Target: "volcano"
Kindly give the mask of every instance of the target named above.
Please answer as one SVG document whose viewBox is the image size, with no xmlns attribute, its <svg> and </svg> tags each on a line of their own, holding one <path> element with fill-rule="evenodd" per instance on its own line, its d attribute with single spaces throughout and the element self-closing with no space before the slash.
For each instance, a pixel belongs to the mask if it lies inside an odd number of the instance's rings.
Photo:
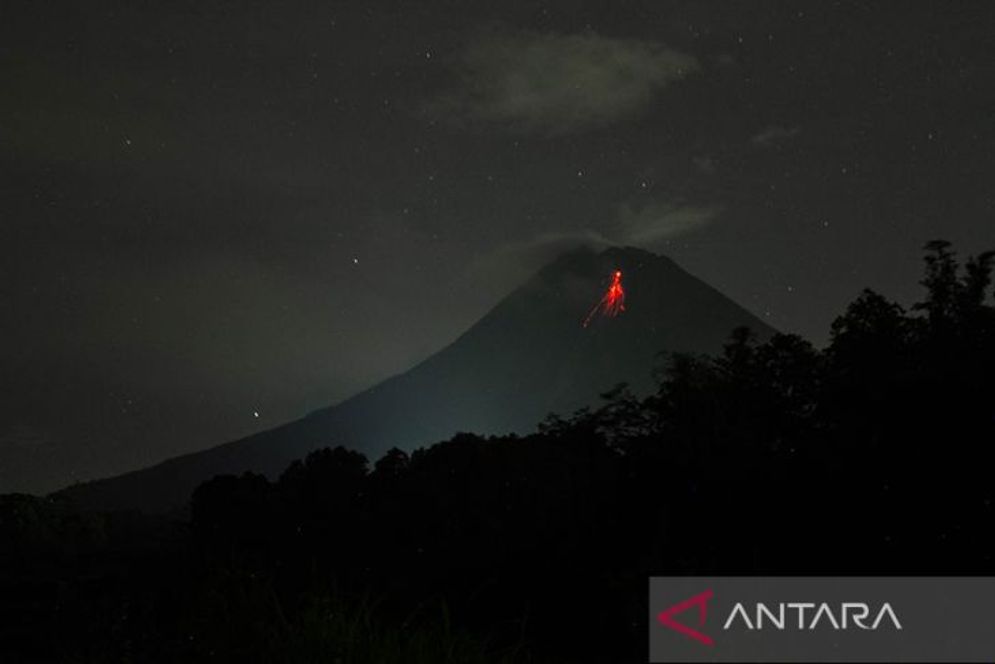
<svg viewBox="0 0 995 664">
<path fill-rule="evenodd" d="M 405 372 L 392 377 L 336 405 L 310 413 L 302 419 L 206 450 L 170 459 L 154 466 L 115 477 L 75 485 L 61 492 L 82 507 L 93 509 L 136 509 L 155 513 L 183 506 L 197 484 L 218 474 L 252 471 L 275 477 L 292 461 L 317 448 L 341 445 L 363 452 L 373 461 L 391 447 L 409 449 L 447 439 L 457 432 L 492 434 L 530 431 L 551 412 L 566 415 L 583 406 L 596 404 L 601 393 L 624 381 L 638 394 L 652 389 L 652 374 L 665 352 L 717 353 L 736 326 L 749 326 L 762 340 L 774 332 L 762 321 L 667 258 L 634 248 L 612 248 L 599 252 L 584 248 L 559 256 L 505 298 L 454 342 Z M 585 316 L 619 270 L 625 275 L 626 309 L 614 317 L 597 316 L 584 326 Z"/>
</svg>

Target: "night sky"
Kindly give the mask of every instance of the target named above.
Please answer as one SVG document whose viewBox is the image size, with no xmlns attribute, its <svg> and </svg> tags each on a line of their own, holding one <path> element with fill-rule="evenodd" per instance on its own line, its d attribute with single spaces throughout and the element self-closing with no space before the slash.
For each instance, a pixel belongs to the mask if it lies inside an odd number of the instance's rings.
<svg viewBox="0 0 995 664">
<path fill-rule="evenodd" d="M 358 3 L 166 2 L 3 2 L 0 25 L 0 491 L 55 489 L 70 482 L 128 470 L 294 419 L 412 365 L 453 339 L 546 260 L 576 243 L 627 244 L 662 252 L 778 328 L 824 343 L 831 320 L 867 285 L 910 305 L 917 298 L 922 244 L 942 236 L 967 255 L 995 246 L 995 4 L 988 2 L 881 3 L 833 2 L 369 2 Z"/>
</svg>

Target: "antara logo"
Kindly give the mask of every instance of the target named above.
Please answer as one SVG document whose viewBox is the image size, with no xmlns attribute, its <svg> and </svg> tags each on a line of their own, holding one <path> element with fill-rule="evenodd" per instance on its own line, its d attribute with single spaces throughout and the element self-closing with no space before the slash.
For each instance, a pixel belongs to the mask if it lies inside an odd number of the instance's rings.
<svg viewBox="0 0 995 664">
<path fill-rule="evenodd" d="M 748 630 L 814 630 L 819 627 L 845 630 L 854 627 L 866 630 L 876 630 L 883 624 L 901 631 L 902 626 L 890 603 L 885 602 L 877 611 L 873 620 L 869 620 L 872 612 L 868 604 L 861 602 L 841 602 L 835 611 L 829 603 L 799 602 L 782 602 L 772 606 L 761 602 L 756 603 L 753 611 L 749 613 L 742 602 L 737 602 L 725 620 L 722 628 L 724 632 L 741 625 Z M 658 614 L 657 619 L 660 624 L 707 646 L 714 646 L 714 639 L 702 631 L 707 617 L 707 604 L 714 596 L 711 589 L 671 606 Z M 676 616 L 693 608 L 698 608 L 698 628 L 693 628 L 676 620 Z"/>
<path fill-rule="evenodd" d="M 681 633 L 708 646 L 714 645 L 714 640 L 705 634 L 689 627 L 674 620 L 674 616 L 696 606 L 699 610 L 699 628 L 704 626 L 707 613 L 707 601 L 713 597 L 714 593 L 711 589 L 677 604 L 659 613 L 657 618 L 662 625 Z"/>
<path fill-rule="evenodd" d="M 890 604 L 886 602 L 881 606 L 871 624 L 866 624 L 871 612 L 869 605 L 861 602 L 843 602 L 835 613 L 828 603 L 793 602 L 776 604 L 778 610 L 773 612 L 766 604 L 756 603 L 753 622 L 741 602 L 737 603 L 730 613 L 722 629 L 727 631 L 735 623 L 740 622 L 749 630 L 763 630 L 765 622 L 773 629 L 782 630 L 795 628 L 799 630 L 814 630 L 822 623 L 837 630 L 845 630 L 853 626 L 867 630 L 876 630 L 886 618 L 890 621 L 895 630 L 901 630 L 902 626 Z M 797 619 L 787 620 L 793 612 Z M 810 620 L 806 621 L 806 615 L 811 616 Z"/>
</svg>

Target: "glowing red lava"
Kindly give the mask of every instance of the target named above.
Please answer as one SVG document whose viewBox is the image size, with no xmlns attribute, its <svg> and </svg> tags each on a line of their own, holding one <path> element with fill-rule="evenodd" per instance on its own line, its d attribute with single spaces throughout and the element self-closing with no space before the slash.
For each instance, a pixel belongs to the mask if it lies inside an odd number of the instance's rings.
<svg viewBox="0 0 995 664">
<path fill-rule="evenodd" d="M 625 310 L 624 304 L 625 296 L 625 292 L 622 283 L 622 272 L 619 270 L 615 270 L 612 275 L 612 280 L 610 285 L 601 299 L 594 307 L 583 322 L 583 326 L 587 327 L 593 318 L 599 311 L 605 316 L 610 317 L 614 317 Z"/>
</svg>

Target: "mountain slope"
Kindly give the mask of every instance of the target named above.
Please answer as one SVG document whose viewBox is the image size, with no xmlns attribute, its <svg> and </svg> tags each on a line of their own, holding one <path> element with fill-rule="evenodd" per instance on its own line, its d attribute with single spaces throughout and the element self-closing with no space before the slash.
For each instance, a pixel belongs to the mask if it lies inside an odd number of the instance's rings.
<svg viewBox="0 0 995 664">
<path fill-rule="evenodd" d="M 276 476 L 292 461 L 316 447 L 342 445 L 362 451 L 373 460 L 392 446 L 407 448 L 443 440 L 462 430 L 485 434 L 532 430 L 549 412 L 567 413 L 596 401 L 599 394 L 625 380 L 638 392 L 651 388 L 651 373 L 660 351 L 717 353 L 734 327 L 748 324 L 762 339 L 773 331 L 757 318 L 668 259 L 641 250 L 612 248 L 599 253 L 585 249 L 565 254 L 539 271 L 449 346 L 412 368 L 344 401 L 298 420 L 218 447 L 172 459 L 146 469 L 69 488 L 63 492 L 87 508 L 159 511 L 182 505 L 197 484 L 217 474 L 250 470 Z M 616 318 L 595 318 L 587 328 L 580 323 L 603 292 L 612 270 L 621 269 L 627 294 L 626 311 Z"/>
</svg>

